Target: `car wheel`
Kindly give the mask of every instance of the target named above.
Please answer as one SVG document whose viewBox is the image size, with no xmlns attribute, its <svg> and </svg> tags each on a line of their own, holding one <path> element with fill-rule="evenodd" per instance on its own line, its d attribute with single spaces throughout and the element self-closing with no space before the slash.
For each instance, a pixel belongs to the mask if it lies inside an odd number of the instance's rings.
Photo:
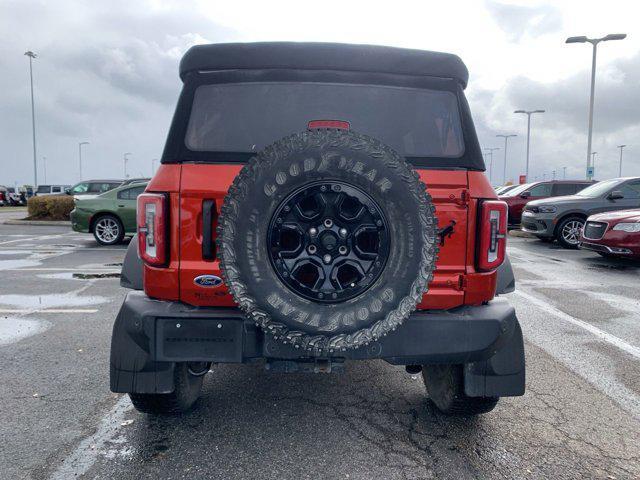
<svg viewBox="0 0 640 480">
<path fill-rule="evenodd" d="M 100 245 L 114 245 L 120 243 L 124 237 L 124 228 L 119 218 L 113 215 L 101 215 L 95 222 L 93 228 L 93 233 L 96 240 Z"/>
<path fill-rule="evenodd" d="M 195 403 L 199 398 L 203 383 L 204 376 L 209 370 L 211 364 L 204 362 L 184 362 L 175 364 L 174 373 L 174 383 L 175 387 L 173 392 L 166 394 L 147 394 L 129 393 L 133 406 L 140 412 L 155 415 L 166 415 L 179 414 L 187 411 L 192 408 Z"/>
<path fill-rule="evenodd" d="M 464 392 L 463 385 L 463 381 L 462 365 L 424 365 L 422 368 L 422 375 L 430 399 L 437 409 L 443 413 L 449 415 L 458 415 L 469 416 L 487 413 L 493 410 L 499 401 L 499 397 L 469 397 Z"/>
<path fill-rule="evenodd" d="M 568 249 L 577 249 L 579 245 L 580 237 L 585 221 L 582 217 L 572 216 L 563 220 L 558 226 L 556 236 L 560 245 Z"/>
<path fill-rule="evenodd" d="M 217 240 L 220 254 L 220 266 L 227 286 L 241 309 L 274 340 L 313 354 L 326 356 L 368 345 L 398 328 L 416 308 L 433 276 L 438 248 L 437 223 L 434 204 L 415 170 L 391 148 L 370 137 L 350 131 L 314 130 L 290 136 L 267 147 L 239 173 L 225 198 L 219 219 Z"/>
</svg>

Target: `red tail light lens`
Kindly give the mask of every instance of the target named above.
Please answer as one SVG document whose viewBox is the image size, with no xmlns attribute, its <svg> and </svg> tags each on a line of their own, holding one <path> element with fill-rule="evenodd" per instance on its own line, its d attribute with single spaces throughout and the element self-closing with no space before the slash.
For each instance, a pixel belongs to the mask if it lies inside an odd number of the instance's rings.
<svg viewBox="0 0 640 480">
<path fill-rule="evenodd" d="M 480 225 L 480 234 L 477 258 L 477 266 L 479 270 L 486 271 L 492 270 L 498 268 L 503 262 L 505 258 L 506 248 L 507 224 L 507 217 L 508 207 L 504 201 L 485 201 L 481 204 Z"/>
<path fill-rule="evenodd" d="M 168 248 L 168 219 L 167 198 L 165 194 L 149 193 L 142 193 L 137 199 L 138 252 L 140 256 L 147 264 L 155 266 L 161 266 L 166 265 Z"/>
</svg>

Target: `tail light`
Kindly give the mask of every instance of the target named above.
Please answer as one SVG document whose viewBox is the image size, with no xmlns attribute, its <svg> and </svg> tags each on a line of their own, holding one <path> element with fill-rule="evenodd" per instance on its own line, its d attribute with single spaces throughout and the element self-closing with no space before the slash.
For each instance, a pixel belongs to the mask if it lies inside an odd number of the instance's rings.
<svg viewBox="0 0 640 480">
<path fill-rule="evenodd" d="M 501 265 L 505 259 L 506 247 L 507 225 L 507 216 L 508 208 L 506 202 L 490 200 L 482 202 L 481 206 L 480 221 L 480 234 L 477 261 L 478 270 L 487 271 L 495 269 Z"/>
<path fill-rule="evenodd" d="M 137 199 L 138 250 L 141 259 L 150 265 L 157 266 L 162 266 L 166 264 L 168 248 L 168 219 L 167 198 L 165 194 L 151 193 L 142 193 Z"/>
</svg>

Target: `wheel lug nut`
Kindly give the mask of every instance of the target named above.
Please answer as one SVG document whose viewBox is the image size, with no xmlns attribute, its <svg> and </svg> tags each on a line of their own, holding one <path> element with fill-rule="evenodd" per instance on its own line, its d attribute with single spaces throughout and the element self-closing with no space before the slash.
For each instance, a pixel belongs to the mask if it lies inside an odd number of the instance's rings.
<svg viewBox="0 0 640 480">
<path fill-rule="evenodd" d="M 346 228 L 340 228 L 339 233 L 342 237 L 346 237 L 348 232 Z"/>
<path fill-rule="evenodd" d="M 324 220 L 324 226 L 327 228 L 331 228 L 333 225 L 333 221 L 330 219 L 328 218 Z"/>
<path fill-rule="evenodd" d="M 329 264 L 330 263 L 332 259 L 331 255 L 327 254 L 326 253 L 323 257 L 323 261 L 327 264 Z"/>
<path fill-rule="evenodd" d="M 316 253 L 317 249 L 315 245 L 309 245 L 308 250 L 309 253 L 312 254 Z"/>
<path fill-rule="evenodd" d="M 315 227 L 311 227 L 309 230 L 309 234 L 312 236 L 318 235 L 317 234 L 317 229 Z"/>
<path fill-rule="evenodd" d="M 347 247 L 345 246 L 340 246 L 339 248 L 339 252 L 341 255 L 345 255 L 347 252 Z"/>
</svg>

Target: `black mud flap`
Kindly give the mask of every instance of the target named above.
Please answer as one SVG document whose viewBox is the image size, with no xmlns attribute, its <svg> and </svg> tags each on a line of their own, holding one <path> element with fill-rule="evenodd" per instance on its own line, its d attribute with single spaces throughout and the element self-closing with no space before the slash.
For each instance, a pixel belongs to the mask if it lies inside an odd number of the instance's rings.
<svg viewBox="0 0 640 480">
<path fill-rule="evenodd" d="M 514 329 L 510 338 L 495 355 L 486 360 L 465 364 L 464 373 L 464 388 L 465 394 L 471 397 L 489 397 L 520 396 L 525 394 L 525 360 L 523 338 L 521 328 L 517 320 Z"/>
<path fill-rule="evenodd" d="M 171 393 L 174 389 L 174 374 L 175 362 L 160 362 L 152 360 L 152 355 L 148 339 L 153 337 L 154 324 L 145 322 L 143 316 L 125 302 L 120 311 L 114 324 L 112 336 L 110 362 L 110 387 L 112 392 L 131 393 Z"/>
</svg>

